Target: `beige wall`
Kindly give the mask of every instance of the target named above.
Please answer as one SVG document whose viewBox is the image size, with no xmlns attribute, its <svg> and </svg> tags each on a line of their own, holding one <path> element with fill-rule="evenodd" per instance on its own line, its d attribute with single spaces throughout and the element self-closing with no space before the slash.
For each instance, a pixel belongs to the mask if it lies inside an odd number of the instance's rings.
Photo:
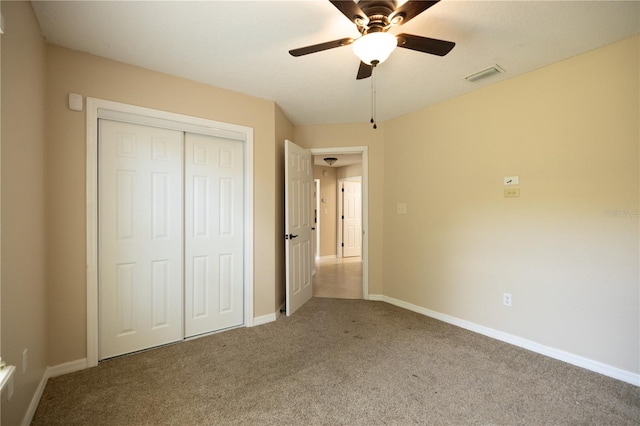
<svg viewBox="0 0 640 426">
<path fill-rule="evenodd" d="M 340 179 L 353 177 L 362 176 L 362 164 L 353 164 L 347 166 L 339 167 L 337 170 L 337 178 Z"/>
<path fill-rule="evenodd" d="M 45 139 L 44 116 L 45 80 L 45 45 L 29 2 L 2 2 L 2 10 L 5 20 L 5 33 L 2 37 L 2 92 L 1 96 L 2 134 L 1 196 L 2 236 L 2 256 L 1 260 L 2 282 L 2 332 L 2 359 L 17 367 L 14 376 L 14 394 L 9 402 L 6 390 L 2 397 L 2 424 L 13 425 L 21 423 L 47 365 L 46 301 L 45 176 Z M 28 356 L 28 368 L 25 375 L 22 371 L 22 353 L 26 348 Z"/>
<path fill-rule="evenodd" d="M 314 166 L 314 179 L 320 179 L 320 210 L 318 213 L 320 224 L 320 257 L 336 256 L 337 232 L 337 168 L 321 166 Z M 324 198 L 328 202 L 322 202 Z"/>
<path fill-rule="evenodd" d="M 358 123 L 354 124 L 339 124 L 304 126 L 296 126 L 294 130 L 294 140 L 297 144 L 306 148 L 326 148 L 368 146 L 369 207 L 369 294 L 382 294 L 382 256 L 383 238 L 382 234 L 383 224 L 383 193 L 384 175 L 383 146 L 385 131 L 384 123 L 379 123 L 377 130 L 372 129 L 370 123 Z"/>
<path fill-rule="evenodd" d="M 274 148 L 276 107 L 273 102 L 220 89 L 55 46 L 47 45 L 47 130 L 48 138 L 47 163 L 48 221 L 50 290 L 49 295 L 49 310 L 50 364 L 54 365 L 83 358 L 86 354 L 86 289 L 85 175 L 85 114 L 71 111 L 66 107 L 68 93 L 74 92 L 82 95 L 247 126 L 254 128 L 254 201 L 255 217 L 254 296 L 255 316 L 273 314 L 276 303 L 275 279 L 277 266 L 281 261 L 281 255 L 273 250 L 277 243 L 274 224 L 281 220 L 275 216 L 281 207 L 276 206 L 276 194 L 281 190 L 276 182 L 276 156 L 278 148 Z M 280 117 L 278 123 L 283 128 L 286 118 Z"/>
<path fill-rule="evenodd" d="M 640 372 L 639 267 L 639 46 L 637 36 L 385 123 L 384 240 L 384 294 L 391 297 L 636 373 Z M 503 199 L 503 176 L 519 175 L 521 198 Z M 502 292 L 512 293 L 514 305 L 509 308 L 502 305 Z M 395 209 L 398 202 L 407 203 L 407 215 L 397 215 Z"/>
</svg>

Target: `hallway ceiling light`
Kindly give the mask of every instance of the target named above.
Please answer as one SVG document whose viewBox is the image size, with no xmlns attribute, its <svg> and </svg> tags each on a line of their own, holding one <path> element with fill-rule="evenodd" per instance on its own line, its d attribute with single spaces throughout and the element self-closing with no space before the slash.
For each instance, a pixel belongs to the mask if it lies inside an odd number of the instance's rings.
<svg viewBox="0 0 640 426">
<path fill-rule="evenodd" d="M 329 166 L 332 166 L 337 160 L 337 158 L 333 157 L 325 157 L 324 160 Z"/>
</svg>

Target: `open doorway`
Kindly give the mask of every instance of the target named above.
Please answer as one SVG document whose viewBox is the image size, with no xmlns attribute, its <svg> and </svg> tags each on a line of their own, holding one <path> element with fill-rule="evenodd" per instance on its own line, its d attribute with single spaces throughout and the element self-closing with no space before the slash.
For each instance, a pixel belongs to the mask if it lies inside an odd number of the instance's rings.
<svg viewBox="0 0 640 426">
<path fill-rule="evenodd" d="M 315 260 L 315 274 L 313 278 L 313 294 L 317 297 L 327 297 L 357 299 L 368 299 L 367 262 L 367 151 L 365 146 L 352 148 L 311 149 L 314 163 L 314 177 L 318 182 L 316 212 L 318 220 L 322 225 L 316 232 L 317 243 L 319 252 Z"/>
</svg>

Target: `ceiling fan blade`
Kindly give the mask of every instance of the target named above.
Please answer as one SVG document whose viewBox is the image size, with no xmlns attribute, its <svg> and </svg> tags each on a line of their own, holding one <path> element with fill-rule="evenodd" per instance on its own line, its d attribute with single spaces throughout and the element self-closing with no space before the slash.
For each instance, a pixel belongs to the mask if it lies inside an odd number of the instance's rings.
<svg viewBox="0 0 640 426">
<path fill-rule="evenodd" d="M 431 1 L 413 0 L 409 0 L 392 13 L 389 17 L 389 21 L 393 23 L 393 18 L 399 15 L 403 16 L 402 21 L 398 24 L 402 25 L 429 8 L 439 2 L 439 0 Z"/>
<path fill-rule="evenodd" d="M 357 80 L 364 79 L 371 77 L 373 71 L 373 67 L 361 61 L 360 64 L 357 75 Z"/>
<path fill-rule="evenodd" d="M 291 55 L 296 57 L 305 55 L 330 49 L 339 47 L 351 44 L 354 40 L 351 38 L 345 38 L 337 40 L 331 41 L 309 46 L 304 47 L 290 50 L 289 52 Z"/>
<path fill-rule="evenodd" d="M 329 0 L 337 9 L 351 21 L 357 25 L 366 25 L 368 22 L 368 17 L 354 1 L 350 0 Z"/>
<path fill-rule="evenodd" d="M 408 34 L 397 34 L 398 47 L 400 47 L 422 52 L 440 56 L 444 56 L 452 50 L 456 43 L 453 42 L 435 39 L 419 36 Z"/>
</svg>

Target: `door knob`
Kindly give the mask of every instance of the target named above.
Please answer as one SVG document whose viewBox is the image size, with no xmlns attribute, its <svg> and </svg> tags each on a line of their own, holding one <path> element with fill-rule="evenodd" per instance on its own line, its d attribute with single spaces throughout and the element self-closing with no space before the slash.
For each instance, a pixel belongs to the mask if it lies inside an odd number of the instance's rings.
<svg viewBox="0 0 640 426">
<path fill-rule="evenodd" d="M 298 237 L 298 235 L 290 234 L 286 235 L 285 234 L 285 239 L 293 239 Z"/>
</svg>

